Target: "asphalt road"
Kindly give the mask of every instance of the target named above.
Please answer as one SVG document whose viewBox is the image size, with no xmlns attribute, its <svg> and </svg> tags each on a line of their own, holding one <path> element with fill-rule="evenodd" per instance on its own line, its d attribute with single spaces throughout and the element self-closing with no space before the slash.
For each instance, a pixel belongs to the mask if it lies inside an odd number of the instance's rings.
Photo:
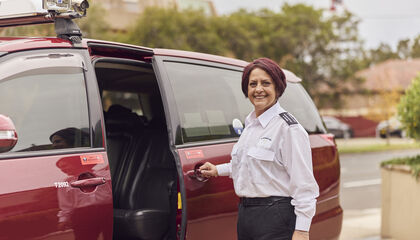
<svg viewBox="0 0 420 240">
<path fill-rule="evenodd" d="M 381 240 L 380 236 L 381 212 L 381 185 L 380 162 L 399 157 L 412 156 L 420 154 L 420 149 L 413 149 L 411 150 L 402 150 L 371 153 L 355 154 L 344 154 L 340 155 L 341 169 L 341 190 L 340 195 L 341 205 L 344 211 L 344 216 L 342 230 L 339 240 Z"/>
<path fill-rule="evenodd" d="M 380 185 L 381 181 L 380 168 L 380 163 L 383 161 L 399 157 L 412 156 L 420 154 L 420 149 L 411 149 L 409 150 L 404 150 L 380 152 L 356 154 L 344 154 L 340 155 L 341 171 L 341 203 L 344 210 L 358 210 L 376 208 L 381 208 L 381 194 Z"/>
</svg>

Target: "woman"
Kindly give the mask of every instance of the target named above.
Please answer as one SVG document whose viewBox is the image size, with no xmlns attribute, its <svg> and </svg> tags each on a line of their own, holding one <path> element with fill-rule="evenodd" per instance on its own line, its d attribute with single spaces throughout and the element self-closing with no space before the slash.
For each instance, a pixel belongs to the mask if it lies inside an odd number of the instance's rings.
<svg viewBox="0 0 420 240">
<path fill-rule="evenodd" d="M 282 239 L 309 240 L 309 230 L 312 218 L 315 214 L 316 200 L 319 190 L 313 175 L 311 151 L 308 135 L 305 130 L 292 115 L 284 110 L 277 101 L 286 88 L 286 81 L 284 73 L 275 62 L 267 58 L 261 58 L 254 61 L 245 67 L 242 77 L 242 91 L 254 106 L 254 111 L 249 114 L 245 121 L 245 128 L 238 141 L 234 146 L 231 154 L 232 158 L 230 162 L 216 166 L 208 162 L 199 168 L 201 172 L 205 177 L 229 176 L 233 179 L 235 191 L 240 198 L 237 228 L 238 240 L 278 240 Z"/>
</svg>

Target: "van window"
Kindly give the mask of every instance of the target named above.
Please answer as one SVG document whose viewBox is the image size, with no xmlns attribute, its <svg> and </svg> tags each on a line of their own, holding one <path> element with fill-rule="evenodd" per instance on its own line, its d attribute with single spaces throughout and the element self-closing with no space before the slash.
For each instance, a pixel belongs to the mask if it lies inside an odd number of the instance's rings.
<svg viewBox="0 0 420 240">
<path fill-rule="evenodd" d="M 253 108 L 250 102 L 246 99 L 241 90 L 241 80 L 242 72 L 208 66 L 166 61 L 164 63 L 173 89 L 181 123 L 183 143 L 216 139 L 233 138 L 239 137 L 233 128 L 232 123 L 236 119 L 243 123 L 246 117 Z"/>
<path fill-rule="evenodd" d="M 21 72 L 0 80 L 0 113 L 8 116 L 14 121 L 18 136 L 18 140 L 17 145 L 10 151 L 15 152 L 46 150 L 64 148 L 90 147 L 89 120 L 86 90 L 83 69 L 79 67 L 50 67 L 48 68 L 38 68 Z"/>
<path fill-rule="evenodd" d="M 282 107 L 293 115 L 306 130 L 309 133 L 327 133 L 323 125 L 322 120 L 319 114 L 317 109 L 312 100 L 306 91 L 300 83 L 292 83 L 288 82 L 286 89 L 282 96 L 279 98 L 279 102 Z"/>
</svg>

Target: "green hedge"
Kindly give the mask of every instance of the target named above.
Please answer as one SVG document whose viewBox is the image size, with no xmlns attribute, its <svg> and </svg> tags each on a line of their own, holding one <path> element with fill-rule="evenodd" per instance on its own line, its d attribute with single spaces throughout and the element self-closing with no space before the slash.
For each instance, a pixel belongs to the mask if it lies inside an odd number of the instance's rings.
<svg viewBox="0 0 420 240">
<path fill-rule="evenodd" d="M 382 162 L 381 165 L 381 167 L 383 167 L 387 165 L 406 165 L 410 166 L 411 169 L 413 174 L 416 178 L 417 179 L 419 179 L 420 173 L 420 155 L 419 155 L 412 157 L 398 158 Z"/>
</svg>

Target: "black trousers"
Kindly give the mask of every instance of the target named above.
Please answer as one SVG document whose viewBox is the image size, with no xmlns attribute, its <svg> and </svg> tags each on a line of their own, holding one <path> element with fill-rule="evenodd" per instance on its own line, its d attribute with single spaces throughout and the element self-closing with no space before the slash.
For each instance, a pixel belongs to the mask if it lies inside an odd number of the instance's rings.
<svg viewBox="0 0 420 240">
<path fill-rule="evenodd" d="M 268 197 L 266 198 L 240 198 L 237 227 L 238 240 L 288 240 L 292 239 L 292 236 L 295 229 L 296 217 L 294 211 L 294 207 L 291 203 L 291 197 Z"/>
</svg>

